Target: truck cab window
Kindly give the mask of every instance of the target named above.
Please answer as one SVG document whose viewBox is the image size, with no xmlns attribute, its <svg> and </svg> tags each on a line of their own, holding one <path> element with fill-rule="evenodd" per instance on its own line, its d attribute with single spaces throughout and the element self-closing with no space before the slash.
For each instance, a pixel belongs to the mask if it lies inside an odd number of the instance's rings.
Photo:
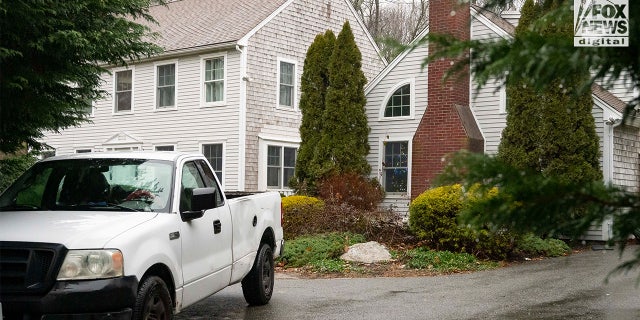
<svg viewBox="0 0 640 320">
<path fill-rule="evenodd" d="M 224 202 L 221 192 L 221 190 L 215 178 L 215 174 L 210 168 L 204 160 L 197 160 L 198 164 L 202 171 L 204 175 L 204 179 L 207 187 L 212 187 L 216 190 L 215 194 L 216 206 L 221 206 Z"/>
<path fill-rule="evenodd" d="M 205 187 L 205 183 L 199 173 L 197 166 L 195 162 L 191 161 L 186 163 L 183 167 L 182 172 L 181 184 L 180 205 L 180 212 L 190 211 L 191 207 L 191 197 L 193 193 L 193 189 L 197 188 L 201 188 Z"/>
</svg>

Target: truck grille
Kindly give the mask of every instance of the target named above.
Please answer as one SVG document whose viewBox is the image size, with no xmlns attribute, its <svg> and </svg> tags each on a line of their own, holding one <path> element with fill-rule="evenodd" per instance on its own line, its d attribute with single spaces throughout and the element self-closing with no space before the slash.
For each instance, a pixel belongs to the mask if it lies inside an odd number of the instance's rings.
<svg viewBox="0 0 640 320">
<path fill-rule="evenodd" d="M 64 246 L 56 244 L 38 243 L 4 242 L 0 242 L 0 294 L 29 293 L 35 294 L 46 292 L 54 282 L 59 264 L 58 262 L 63 256 L 61 255 L 67 252 Z"/>
</svg>

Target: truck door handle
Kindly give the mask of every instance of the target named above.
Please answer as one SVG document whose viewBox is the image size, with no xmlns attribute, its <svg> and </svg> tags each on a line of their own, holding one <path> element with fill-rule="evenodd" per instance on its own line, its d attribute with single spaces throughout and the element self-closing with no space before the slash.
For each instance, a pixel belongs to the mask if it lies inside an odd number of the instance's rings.
<svg viewBox="0 0 640 320">
<path fill-rule="evenodd" d="M 216 220 L 213 222 L 214 234 L 222 233 L 221 232 L 221 222 L 220 220 Z"/>
</svg>

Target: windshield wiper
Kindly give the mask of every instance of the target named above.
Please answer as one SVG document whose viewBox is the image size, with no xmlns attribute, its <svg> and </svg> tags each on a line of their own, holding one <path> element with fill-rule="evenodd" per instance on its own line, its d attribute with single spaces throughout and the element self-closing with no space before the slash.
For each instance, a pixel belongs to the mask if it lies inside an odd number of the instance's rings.
<svg viewBox="0 0 640 320">
<path fill-rule="evenodd" d="M 3 206 L 5 207 L 0 207 L 0 211 L 23 211 L 38 210 L 41 208 L 40 207 L 32 205 L 24 204 L 13 204 L 15 205 Z"/>
</svg>

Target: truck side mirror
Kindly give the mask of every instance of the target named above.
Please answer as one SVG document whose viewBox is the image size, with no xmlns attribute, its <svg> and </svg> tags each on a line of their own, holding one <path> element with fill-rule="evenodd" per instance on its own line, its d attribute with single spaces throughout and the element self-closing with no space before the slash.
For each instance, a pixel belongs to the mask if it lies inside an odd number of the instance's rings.
<svg viewBox="0 0 640 320">
<path fill-rule="evenodd" d="M 205 210 L 211 209 L 216 207 L 215 200 L 215 188 L 194 188 L 191 197 L 190 205 L 191 210 L 187 211 L 184 211 L 180 213 L 183 222 L 189 221 L 200 218 L 204 215 Z"/>
</svg>

